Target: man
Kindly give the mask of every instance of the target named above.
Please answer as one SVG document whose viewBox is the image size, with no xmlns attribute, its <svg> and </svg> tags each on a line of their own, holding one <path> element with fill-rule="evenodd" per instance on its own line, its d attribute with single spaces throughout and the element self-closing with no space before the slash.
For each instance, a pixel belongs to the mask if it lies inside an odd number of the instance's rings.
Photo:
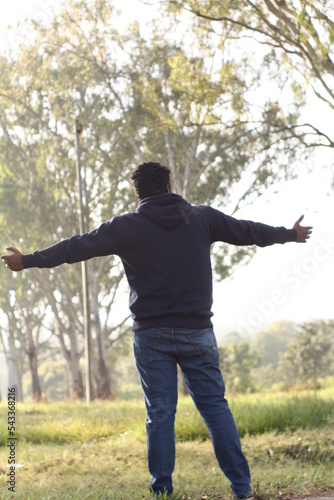
<svg viewBox="0 0 334 500">
<path fill-rule="evenodd" d="M 6 266 L 14 272 L 33 267 L 48 268 L 111 254 L 117 254 L 122 260 L 130 288 L 129 306 L 133 317 L 134 355 L 145 397 L 147 412 L 146 422 L 149 470 L 151 474 L 151 490 L 156 497 L 161 493 L 173 494 L 172 475 L 175 459 L 174 423 L 177 403 L 177 363 L 180 367 L 190 393 L 208 428 L 219 465 L 230 482 L 234 498 L 252 498 L 249 468 L 242 451 L 237 430 L 226 400 L 224 383 L 219 367 L 219 355 L 211 321 L 212 291 L 212 274 L 209 249 L 214 242 L 221 241 L 236 245 L 257 245 L 263 247 L 277 243 L 306 242 L 313 228 L 299 226 L 303 216 L 289 229 L 235 219 L 209 206 L 192 206 L 180 196 L 170 192 L 170 170 L 158 163 L 148 162 L 137 166 L 129 177 L 140 203 L 135 212 L 115 217 L 90 233 L 73 236 L 43 250 L 24 255 L 14 248 L 6 248 L 13 254 L 1 256 Z"/>
</svg>

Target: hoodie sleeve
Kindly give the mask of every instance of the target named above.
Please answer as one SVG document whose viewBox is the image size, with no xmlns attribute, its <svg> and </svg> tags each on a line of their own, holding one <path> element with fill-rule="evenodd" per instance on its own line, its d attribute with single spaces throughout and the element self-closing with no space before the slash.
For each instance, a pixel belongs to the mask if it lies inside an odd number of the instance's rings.
<svg viewBox="0 0 334 500">
<path fill-rule="evenodd" d="M 114 217 L 109 221 L 100 225 L 97 229 L 82 235 L 74 235 L 67 239 L 61 241 L 48 247 L 30 254 L 22 254 L 22 263 L 25 269 L 34 267 L 43 268 L 51 268 L 56 267 L 64 263 L 72 264 L 78 262 L 87 260 L 96 257 L 117 254 L 118 247 L 116 230 L 117 226 L 116 218 Z"/>
<path fill-rule="evenodd" d="M 246 245 L 255 245 L 263 247 L 279 243 L 282 244 L 288 242 L 296 241 L 297 237 L 297 233 L 295 229 L 287 229 L 284 227 L 275 227 L 261 223 L 244 220 L 239 220 L 225 214 L 209 206 L 210 212 L 210 217 L 212 242 L 221 241 L 239 246 Z"/>
</svg>

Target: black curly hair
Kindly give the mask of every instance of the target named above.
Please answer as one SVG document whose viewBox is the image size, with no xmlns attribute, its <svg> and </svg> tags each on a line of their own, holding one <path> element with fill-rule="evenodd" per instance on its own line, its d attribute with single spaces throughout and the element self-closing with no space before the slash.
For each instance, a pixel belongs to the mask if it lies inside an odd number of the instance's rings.
<svg viewBox="0 0 334 500">
<path fill-rule="evenodd" d="M 170 176 L 171 170 L 167 167 L 162 165 L 158 162 L 145 162 L 139 165 L 131 172 L 130 179 L 136 195 L 139 200 L 152 196 L 170 192 Z"/>
</svg>

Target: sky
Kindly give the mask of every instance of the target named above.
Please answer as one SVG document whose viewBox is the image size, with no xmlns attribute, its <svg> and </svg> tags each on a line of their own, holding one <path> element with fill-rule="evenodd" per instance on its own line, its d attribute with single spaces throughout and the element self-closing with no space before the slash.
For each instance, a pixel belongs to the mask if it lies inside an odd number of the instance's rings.
<svg viewBox="0 0 334 500">
<path fill-rule="evenodd" d="M 236 218 L 254 220 L 276 226 L 292 227 L 301 214 L 305 215 L 304 224 L 314 226 L 312 237 L 307 244 L 298 244 L 292 243 L 259 249 L 249 265 L 238 267 L 231 278 L 219 283 L 214 282 L 214 323 L 217 336 L 221 341 L 228 332 L 235 332 L 246 337 L 276 321 L 284 319 L 300 322 L 334 317 L 333 302 L 334 254 L 334 200 L 331 184 L 333 180 L 334 151 L 322 147 L 310 163 L 311 171 L 298 179 L 276 186 L 277 194 L 270 190 L 258 201 L 234 214 Z M 6 26 L 11 23 L 15 28 L 18 19 L 32 16 L 37 19 L 46 21 L 51 19 L 52 11 L 59 12 L 61 5 L 61 0 L 12 0 L 3 7 L 0 19 L 0 51 L 17 49 L 23 38 L 27 28 L 17 28 L 7 31 Z M 317 120 L 322 123 L 327 120 L 329 125 L 333 121 L 327 109 L 316 100 L 310 106 L 307 112 L 312 114 L 312 121 Z M 149 16 L 149 7 L 141 6 L 134 0 L 128 0 L 125 5 L 131 9 L 131 15 Z M 126 310 L 127 297 L 123 296 L 120 300 Z M 130 18 L 129 12 L 124 12 L 124 21 Z M 222 211 L 228 213 L 228 207 L 221 207 Z M 118 2 L 120 6 L 126 2 Z"/>
<path fill-rule="evenodd" d="M 238 213 L 237 218 L 249 219 L 277 226 L 281 225 L 290 228 L 300 215 L 305 214 L 303 224 L 313 226 L 313 232 L 309 241 L 305 244 L 288 243 L 259 249 L 249 265 L 237 267 L 232 278 L 214 286 L 214 321 L 221 333 L 228 331 L 234 331 L 246 337 L 276 321 L 286 319 L 298 322 L 333 318 L 334 234 L 333 216 L 334 212 L 333 197 L 327 196 L 331 179 L 330 175 L 319 171 L 318 166 L 309 176 L 289 182 L 281 186 L 277 195 L 271 195 Z"/>
</svg>

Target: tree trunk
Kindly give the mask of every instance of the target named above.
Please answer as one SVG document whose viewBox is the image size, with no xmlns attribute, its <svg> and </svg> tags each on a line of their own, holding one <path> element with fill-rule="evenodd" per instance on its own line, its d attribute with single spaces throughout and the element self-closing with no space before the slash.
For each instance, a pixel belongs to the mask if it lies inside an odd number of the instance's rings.
<svg viewBox="0 0 334 500">
<path fill-rule="evenodd" d="M 41 399 L 41 389 L 38 372 L 37 356 L 36 349 L 35 347 L 28 350 L 29 363 L 32 379 L 32 391 L 33 397 L 35 401 L 40 401 Z"/>
<path fill-rule="evenodd" d="M 37 351 L 31 331 L 28 324 L 27 334 L 28 340 L 28 348 L 27 352 L 29 359 L 29 364 L 31 373 L 32 381 L 32 394 L 35 401 L 40 401 L 42 393 L 40 383 L 38 372 L 38 366 Z"/>
<path fill-rule="evenodd" d="M 67 365 L 69 371 L 70 389 L 70 395 L 71 399 L 84 399 L 84 388 L 83 383 L 82 376 L 79 363 L 80 358 L 77 346 L 77 341 L 75 332 L 68 333 L 70 339 L 71 349 L 70 351 L 66 349 L 65 344 L 64 345 L 67 354 L 65 357 Z"/>
<path fill-rule="evenodd" d="M 74 400 L 77 399 L 84 399 L 84 390 L 81 371 L 79 365 L 78 360 L 72 357 L 71 353 L 68 351 L 69 355 L 66 359 L 68 369 L 70 385 L 70 398 Z"/>
<path fill-rule="evenodd" d="M 61 331 L 59 319 L 57 316 L 57 311 L 54 311 L 56 315 L 55 318 L 55 327 L 58 338 L 60 342 L 61 350 L 66 362 L 69 378 L 70 399 L 84 399 L 84 389 L 83 385 L 82 376 L 79 363 L 80 357 L 77 347 L 77 341 L 76 343 L 75 333 L 68 333 L 70 338 L 71 350 L 67 349 L 64 338 L 63 332 Z"/>
<path fill-rule="evenodd" d="M 23 403 L 23 395 L 21 375 L 20 371 L 18 367 L 17 358 L 15 347 L 14 336 L 10 329 L 8 337 L 9 351 L 7 360 L 8 366 L 8 387 L 16 387 L 16 400 Z"/>
<path fill-rule="evenodd" d="M 103 399 L 110 399 L 112 396 L 110 372 L 107 363 L 104 334 L 99 315 L 99 305 L 97 301 L 98 293 L 98 281 L 91 264 L 89 268 L 90 274 L 90 311 L 93 317 L 93 322 L 95 333 L 95 343 L 96 347 L 94 359 L 94 370 L 93 377 L 95 384 L 96 398 Z"/>
<path fill-rule="evenodd" d="M 98 390 L 97 397 L 101 399 L 108 399 L 112 398 L 111 382 L 109 369 L 107 365 L 105 352 L 105 348 L 102 330 L 100 330 L 100 333 L 96 339 L 97 343 L 97 370 L 98 386 Z"/>
</svg>

